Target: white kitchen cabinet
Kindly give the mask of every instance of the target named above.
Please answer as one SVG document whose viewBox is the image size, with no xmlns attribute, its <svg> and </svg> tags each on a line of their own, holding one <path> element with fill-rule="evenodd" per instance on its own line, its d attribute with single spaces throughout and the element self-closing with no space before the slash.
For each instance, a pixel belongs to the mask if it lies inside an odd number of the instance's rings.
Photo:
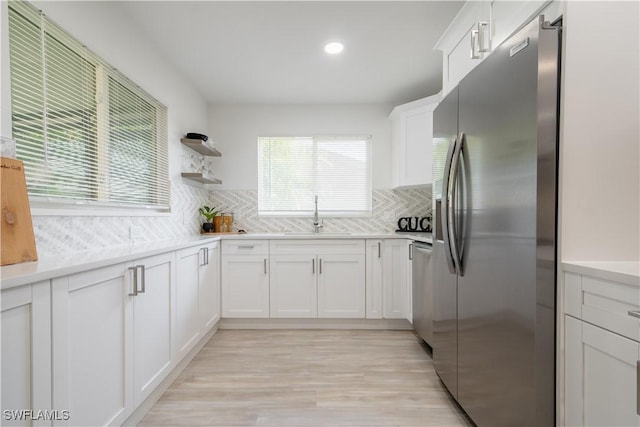
<svg viewBox="0 0 640 427">
<path fill-rule="evenodd" d="M 324 254 L 318 256 L 318 318 L 365 318 L 365 254 Z"/>
<path fill-rule="evenodd" d="M 640 390 L 639 378 L 640 360 L 640 320 L 628 313 L 640 311 L 640 284 L 637 279 L 620 276 L 621 281 L 607 279 L 599 272 L 588 274 L 566 271 L 564 275 L 563 292 L 564 332 L 565 426 L 640 426 L 638 394 Z M 582 268 L 568 267 L 577 270 Z"/>
<path fill-rule="evenodd" d="M 133 297 L 134 331 L 134 383 L 135 391 L 134 402 L 136 407 L 141 404 L 166 377 L 174 367 L 176 359 L 174 308 L 175 294 L 175 254 L 171 252 L 151 257 L 134 261 L 132 273 L 136 273 L 136 280 L 140 282 L 139 287 L 145 292 L 139 292 L 137 296 Z"/>
<path fill-rule="evenodd" d="M 302 318 L 317 317 L 317 263 L 316 255 L 299 255 L 291 254 L 289 255 L 272 255 L 270 261 L 270 317 L 274 318 L 285 317 Z"/>
<path fill-rule="evenodd" d="M 440 95 L 433 96 L 395 107 L 389 117 L 392 123 L 392 176 L 394 188 L 424 186 L 432 183 L 431 155 L 432 149 L 433 123 L 433 111 L 440 99 Z"/>
<path fill-rule="evenodd" d="M 201 335 L 199 307 L 199 270 L 202 264 L 204 264 L 205 255 L 202 247 L 196 246 L 176 251 L 177 280 L 176 293 L 176 315 L 177 349 L 178 358 L 180 359 L 186 355 L 193 347 L 197 342 Z"/>
<path fill-rule="evenodd" d="M 271 306 L 277 310 L 271 313 L 271 317 L 310 317 L 333 318 L 365 318 L 365 241 L 358 239 L 347 240 L 275 240 L 270 242 L 270 253 L 272 258 L 271 289 Z M 293 277 L 287 274 L 300 274 Z"/>
<path fill-rule="evenodd" d="M 132 274 L 129 270 L 131 263 L 121 263 L 52 280 L 52 334 L 53 392 L 52 407 L 70 410 L 70 420 L 54 422 L 54 425 L 120 425 L 134 410 L 134 331 Z"/>
<path fill-rule="evenodd" d="M 183 358 L 194 346 L 199 340 L 219 319 L 220 305 L 219 298 L 219 255 L 218 242 L 213 242 L 206 245 L 196 246 L 183 249 L 176 252 L 177 268 L 176 314 L 177 322 L 177 339 L 178 359 Z"/>
<path fill-rule="evenodd" d="M 1 311 L 0 315 L 2 355 L 1 370 L 1 406 L 3 417 L 2 426 L 32 425 L 29 420 L 7 419 L 5 411 L 37 410 L 52 410 L 51 386 L 52 382 L 51 357 L 51 342 L 50 281 L 45 281 L 1 291 Z M 33 425 L 51 425 L 50 421 L 34 421 Z"/>
<path fill-rule="evenodd" d="M 405 239 L 387 239 L 384 241 L 383 256 L 383 317 L 389 319 L 406 319 L 411 321 L 412 313 L 411 267 L 410 250 L 410 242 Z"/>
<path fill-rule="evenodd" d="M 254 240 L 239 240 L 235 241 L 225 240 L 222 245 L 221 260 L 222 317 L 235 318 L 256 318 L 269 317 L 269 281 L 268 264 L 269 252 L 268 241 Z"/>
<path fill-rule="evenodd" d="M 640 344 L 617 334 L 566 315 L 565 326 L 565 355 L 567 363 L 565 367 L 566 409 L 566 426 L 640 426 L 637 403 L 638 383 L 638 363 L 640 363 Z"/>
<path fill-rule="evenodd" d="M 219 242 L 217 241 L 208 244 L 202 248 L 202 256 L 205 257 L 199 268 L 199 308 L 200 324 L 203 334 L 210 330 L 220 319 L 221 315 L 220 290 L 220 249 Z"/>
<path fill-rule="evenodd" d="M 366 239 L 366 306 L 365 310 L 367 319 L 381 319 L 383 311 L 383 260 L 382 256 L 383 252 L 383 240 L 379 239 Z"/>
<path fill-rule="evenodd" d="M 446 96 L 468 73 L 485 59 L 490 52 L 498 46 L 511 35 L 534 18 L 551 1 L 532 0 L 512 1 L 482 0 L 480 1 L 467 1 L 437 43 L 433 49 L 443 51 L 443 84 L 442 97 Z"/>
<path fill-rule="evenodd" d="M 70 420 L 60 421 L 61 425 L 120 425 L 156 388 L 172 370 L 176 362 L 174 309 L 175 293 L 174 252 L 159 255 L 54 279 L 52 283 L 52 307 L 53 407 L 70 409 Z"/>
</svg>

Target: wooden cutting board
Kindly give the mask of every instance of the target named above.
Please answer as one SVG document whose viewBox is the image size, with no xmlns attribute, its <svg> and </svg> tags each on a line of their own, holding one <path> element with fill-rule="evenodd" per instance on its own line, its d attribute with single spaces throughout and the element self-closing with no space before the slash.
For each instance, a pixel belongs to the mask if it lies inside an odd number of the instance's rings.
<svg viewBox="0 0 640 427">
<path fill-rule="evenodd" d="M 1 220 L 0 238 L 1 244 L 0 265 L 5 265 L 37 260 L 35 241 L 23 165 L 22 161 L 8 158 L 0 157 L 0 170 Z"/>
</svg>

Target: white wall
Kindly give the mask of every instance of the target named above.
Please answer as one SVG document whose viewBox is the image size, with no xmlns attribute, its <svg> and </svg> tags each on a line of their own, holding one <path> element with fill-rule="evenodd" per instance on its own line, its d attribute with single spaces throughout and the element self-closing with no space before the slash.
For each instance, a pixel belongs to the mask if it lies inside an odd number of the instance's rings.
<svg viewBox="0 0 640 427">
<path fill-rule="evenodd" d="M 222 158 L 216 162 L 215 175 L 223 180 L 223 184 L 214 189 L 229 190 L 257 190 L 257 136 L 282 135 L 346 134 L 372 135 L 373 189 L 391 189 L 391 125 L 388 116 L 394 106 L 383 104 L 376 105 L 215 105 L 209 107 L 209 124 L 210 134 L 222 153 Z"/>
<path fill-rule="evenodd" d="M 203 189 L 185 185 L 179 176 L 182 159 L 189 150 L 179 143 L 180 136 L 189 131 L 207 132 L 207 105 L 196 89 L 167 61 L 159 54 L 156 48 L 121 9 L 119 2 L 85 1 L 34 1 L 34 5 L 43 10 L 46 15 L 166 106 L 168 110 L 168 129 L 172 206 L 172 212 L 169 216 L 135 217 L 130 215 L 102 217 L 97 212 L 83 212 L 82 216 L 40 215 L 34 216 L 33 221 L 39 258 L 67 253 L 97 249 L 104 247 L 131 243 L 129 232 L 130 226 L 135 226 L 140 236 L 134 240 L 150 241 L 195 234 L 199 228 L 197 208 L 207 200 L 208 192 Z M 10 128 L 6 126 L 8 113 L 5 107 L 8 103 L 8 93 L 6 38 L 3 32 L 2 43 L 3 67 L 2 80 L 2 136 L 9 136 Z M 0 30 L 6 31 L 7 1 L 1 1 L 3 23 Z"/>
<path fill-rule="evenodd" d="M 639 111 L 640 88 L 639 54 L 640 50 L 639 3 L 635 2 L 567 2 L 565 15 L 561 142 L 560 199 L 560 257 L 561 261 L 578 260 L 640 260 L 640 152 Z"/>
</svg>

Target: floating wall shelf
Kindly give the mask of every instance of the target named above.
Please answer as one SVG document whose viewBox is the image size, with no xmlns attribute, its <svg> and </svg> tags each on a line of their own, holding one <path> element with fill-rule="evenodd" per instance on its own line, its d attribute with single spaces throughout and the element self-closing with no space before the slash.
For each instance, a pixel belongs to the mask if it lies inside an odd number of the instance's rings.
<svg viewBox="0 0 640 427">
<path fill-rule="evenodd" d="M 186 179 L 205 184 L 220 184 L 223 182 L 219 179 L 207 176 L 202 173 L 198 172 L 181 172 L 181 176 Z"/>
<path fill-rule="evenodd" d="M 181 143 L 192 149 L 197 152 L 204 156 L 221 157 L 221 153 L 217 149 L 213 147 L 205 141 L 199 139 L 195 139 L 181 138 Z"/>
</svg>

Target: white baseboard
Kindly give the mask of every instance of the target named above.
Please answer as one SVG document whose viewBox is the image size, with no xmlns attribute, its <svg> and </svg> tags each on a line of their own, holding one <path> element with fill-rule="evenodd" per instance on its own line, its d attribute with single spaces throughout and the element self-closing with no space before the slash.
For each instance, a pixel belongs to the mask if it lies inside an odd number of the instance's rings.
<svg viewBox="0 0 640 427">
<path fill-rule="evenodd" d="M 307 319 L 303 318 L 290 319 L 258 318 L 223 318 L 219 324 L 219 329 L 296 329 L 359 329 L 382 330 L 413 330 L 413 326 L 405 319 L 327 319 L 311 318 Z"/>
</svg>

